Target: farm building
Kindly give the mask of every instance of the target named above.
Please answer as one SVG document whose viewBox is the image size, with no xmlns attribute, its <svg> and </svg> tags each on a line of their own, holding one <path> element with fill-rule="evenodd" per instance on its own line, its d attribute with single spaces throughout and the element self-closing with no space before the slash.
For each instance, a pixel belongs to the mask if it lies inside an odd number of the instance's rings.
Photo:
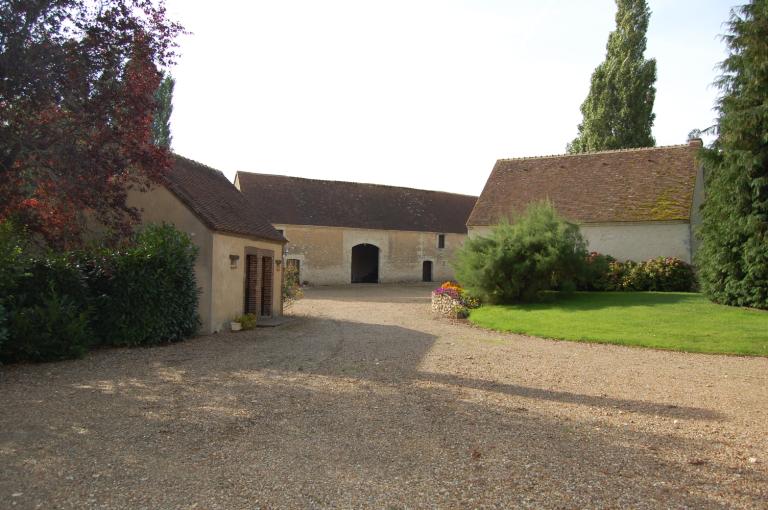
<svg viewBox="0 0 768 510">
<path fill-rule="evenodd" d="M 621 260 L 643 260 L 659 256 L 677 257 L 691 263 L 696 247 L 694 231 L 699 221 L 699 208 L 704 196 L 703 171 L 696 158 L 702 140 L 695 139 L 684 145 L 620 150 L 588 153 L 498 160 L 468 220 L 469 236 L 484 235 L 503 218 L 513 218 L 534 201 L 550 200 L 561 215 L 579 224 L 590 250 L 611 255 Z"/>
<path fill-rule="evenodd" d="M 361 183 L 319 180 L 244 172 L 238 172 L 234 183 L 253 206 L 257 208 L 288 241 L 285 255 L 287 263 L 298 269 L 301 281 L 320 285 L 358 283 L 436 281 L 453 278 L 453 271 L 450 262 L 453 254 L 467 236 L 466 222 L 477 197 L 450 193 Z"/>
</svg>

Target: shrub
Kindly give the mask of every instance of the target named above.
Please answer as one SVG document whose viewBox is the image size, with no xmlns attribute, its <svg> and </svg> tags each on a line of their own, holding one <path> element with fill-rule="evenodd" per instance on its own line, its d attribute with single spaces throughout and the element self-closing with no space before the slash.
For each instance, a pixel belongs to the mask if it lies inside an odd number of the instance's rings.
<svg viewBox="0 0 768 510">
<path fill-rule="evenodd" d="M 103 344 L 118 346 L 130 346 L 149 345 L 178 341 L 195 334 L 200 322 L 197 314 L 198 292 L 194 269 L 197 250 L 188 235 L 169 225 L 150 225 L 134 236 L 131 243 L 124 248 L 115 251 L 92 254 L 85 265 L 93 295 L 94 313 L 94 329 Z"/>
<path fill-rule="evenodd" d="M 696 277 L 692 266 L 679 259 L 671 257 L 659 257 L 638 263 L 633 261 L 620 262 L 609 256 L 592 253 L 587 259 L 586 279 L 579 284 L 583 290 L 630 291 L 643 291 L 686 292 L 693 291 L 696 286 Z"/>
<path fill-rule="evenodd" d="M 7 315 L 4 306 L 0 303 L 0 352 L 2 352 L 3 346 L 6 342 L 8 337 L 7 320 Z"/>
<path fill-rule="evenodd" d="M 285 267 L 282 292 L 283 304 L 286 307 L 290 306 L 293 302 L 303 297 L 303 293 L 299 279 L 299 271 L 297 267 L 289 265 Z"/>
<path fill-rule="evenodd" d="M 233 320 L 238 323 L 240 323 L 243 330 L 251 330 L 256 328 L 257 320 L 257 316 L 252 313 L 248 313 L 242 315 L 236 316 Z"/>
<path fill-rule="evenodd" d="M 506 303 L 537 298 L 541 291 L 558 288 L 564 290 L 574 290 L 579 275 L 583 275 L 586 255 L 586 244 L 581 235 L 578 226 L 561 219 L 550 202 L 531 204 L 524 214 L 513 223 L 504 222 L 494 228 L 489 237 L 469 238 L 457 253 L 454 265 L 457 279 L 470 294 L 490 303 Z"/>
<path fill-rule="evenodd" d="M 637 276 L 636 286 L 641 287 L 639 290 L 674 292 L 674 291 L 687 292 L 694 290 L 696 281 L 695 274 L 692 266 L 679 259 L 671 257 L 666 258 L 662 257 L 650 259 L 638 265 L 636 270 Z"/>
<path fill-rule="evenodd" d="M 579 278 L 578 287 L 581 290 L 597 291 L 616 290 L 611 288 L 613 284 L 611 277 L 611 264 L 617 262 L 613 257 L 595 252 L 591 252 L 587 257 L 582 273 Z"/>
<path fill-rule="evenodd" d="M 88 313 L 81 309 L 72 298 L 55 290 L 52 284 L 48 292 L 41 296 L 38 304 L 15 309 L 9 318 L 10 332 L 8 339 L 0 345 L 0 359 L 5 362 L 28 361 L 52 361 L 79 357 L 86 353 L 92 343 L 93 335 L 89 325 Z"/>
</svg>

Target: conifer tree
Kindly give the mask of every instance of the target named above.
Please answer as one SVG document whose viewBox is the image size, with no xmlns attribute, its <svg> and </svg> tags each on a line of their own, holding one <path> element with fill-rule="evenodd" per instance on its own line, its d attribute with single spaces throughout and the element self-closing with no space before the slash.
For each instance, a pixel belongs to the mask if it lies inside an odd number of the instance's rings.
<svg viewBox="0 0 768 510">
<path fill-rule="evenodd" d="M 156 146 L 168 149 L 171 147 L 172 137 L 170 127 L 170 119 L 173 109 L 172 100 L 175 81 L 171 75 L 167 74 L 163 78 L 155 94 L 155 102 L 156 104 L 152 127 L 153 140 Z"/>
<path fill-rule="evenodd" d="M 699 234 L 701 245 L 697 255 L 702 290 L 717 303 L 768 309 L 768 107 L 768 0 L 755 0 L 732 11 L 725 40 L 730 54 L 721 65 L 722 73 L 716 84 L 722 92 L 717 104 L 718 120 L 715 131 L 718 136 L 712 147 L 701 152 L 706 178 L 706 197 L 702 210 L 702 224 Z"/>
<path fill-rule="evenodd" d="M 628 148 L 655 146 L 651 130 L 654 120 L 653 106 L 655 98 L 656 59 L 645 60 L 644 54 L 646 47 L 646 34 L 651 13 L 645 0 L 616 0 L 618 9 L 616 15 L 616 30 L 609 35 L 605 61 L 597 67 L 592 76 L 589 94 L 581 106 L 583 120 L 578 129 L 578 136 L 568 145 L 567 151 L 573 153 Z"/>
</svg>

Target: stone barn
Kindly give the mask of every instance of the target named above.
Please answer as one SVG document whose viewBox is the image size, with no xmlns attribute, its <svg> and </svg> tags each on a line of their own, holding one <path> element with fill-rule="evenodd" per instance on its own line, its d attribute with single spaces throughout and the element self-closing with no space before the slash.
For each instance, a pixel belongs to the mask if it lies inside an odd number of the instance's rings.
<svg viewBox="0 0 768 510">
<path fill-rule="evenodd" d="M 674 256 L 691 263 L 696 247 L 694 231 L 699 221 L 699 208 L 704 196 L 703 171 L 695 156 L 703 144 L 697 138 L 684 145 L 620 150 L 589 153 L 498 160 L 468 220 L 469 235 L 484 235 L 503 218 L 510 219 L 522 212 L 531 201 L 550 200 L 559 213 L 569 220 L 579 224 L 590 250 L 614 256 L 618 259 L 638 261 L 660 256 Z"/>
<path fill-rule="evenodd" d="M 450 262 L 455 251 L 467 236 L 466 222 L 477 198 L 473 196 L 372 184 L 321 180 L 243 172 L 238 172 L 234 184 L 288 241 L 285 256 L 287 265 L 297 268 L 302 282 L 321 285 L 357 283 L 436 281 L 452 279 L 453 271 Z"/>
</svg>

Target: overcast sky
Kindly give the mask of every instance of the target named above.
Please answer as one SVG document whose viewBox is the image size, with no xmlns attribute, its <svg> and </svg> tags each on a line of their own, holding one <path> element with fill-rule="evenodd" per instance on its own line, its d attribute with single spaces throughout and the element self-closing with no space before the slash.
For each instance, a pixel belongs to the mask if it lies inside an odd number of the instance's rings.
<svg viewBox="0 0 768 510">
<path fill-rule="evenodd" d="M 193 33 L 180 38 L 181 57 L 172 72 L 177 80 L 172 121 L 173 149 L 178 153 L 224 171 L 231 180 L 237 170 L 385 184 L 479 194 L 496 159 L 563 153 L 581 118 L 579 108 L 588 91 L 591 73 L 604 58 L 608 34 L 614 27 L 615 3 L 611 0 L 406 0 L 240 1 L 168 0 L 169 13 Z M 658 72 L 654 134 L 659 145 L 684 143 L 689 130 L 712 125 L 717 92 L 711 85 L 717 75 L 716 65 L 725 57 L 725 46 L 718 38 L 735 0 L 648 0 L 652 11 L 646 56 L 656 58 Z"/>
</svg>

